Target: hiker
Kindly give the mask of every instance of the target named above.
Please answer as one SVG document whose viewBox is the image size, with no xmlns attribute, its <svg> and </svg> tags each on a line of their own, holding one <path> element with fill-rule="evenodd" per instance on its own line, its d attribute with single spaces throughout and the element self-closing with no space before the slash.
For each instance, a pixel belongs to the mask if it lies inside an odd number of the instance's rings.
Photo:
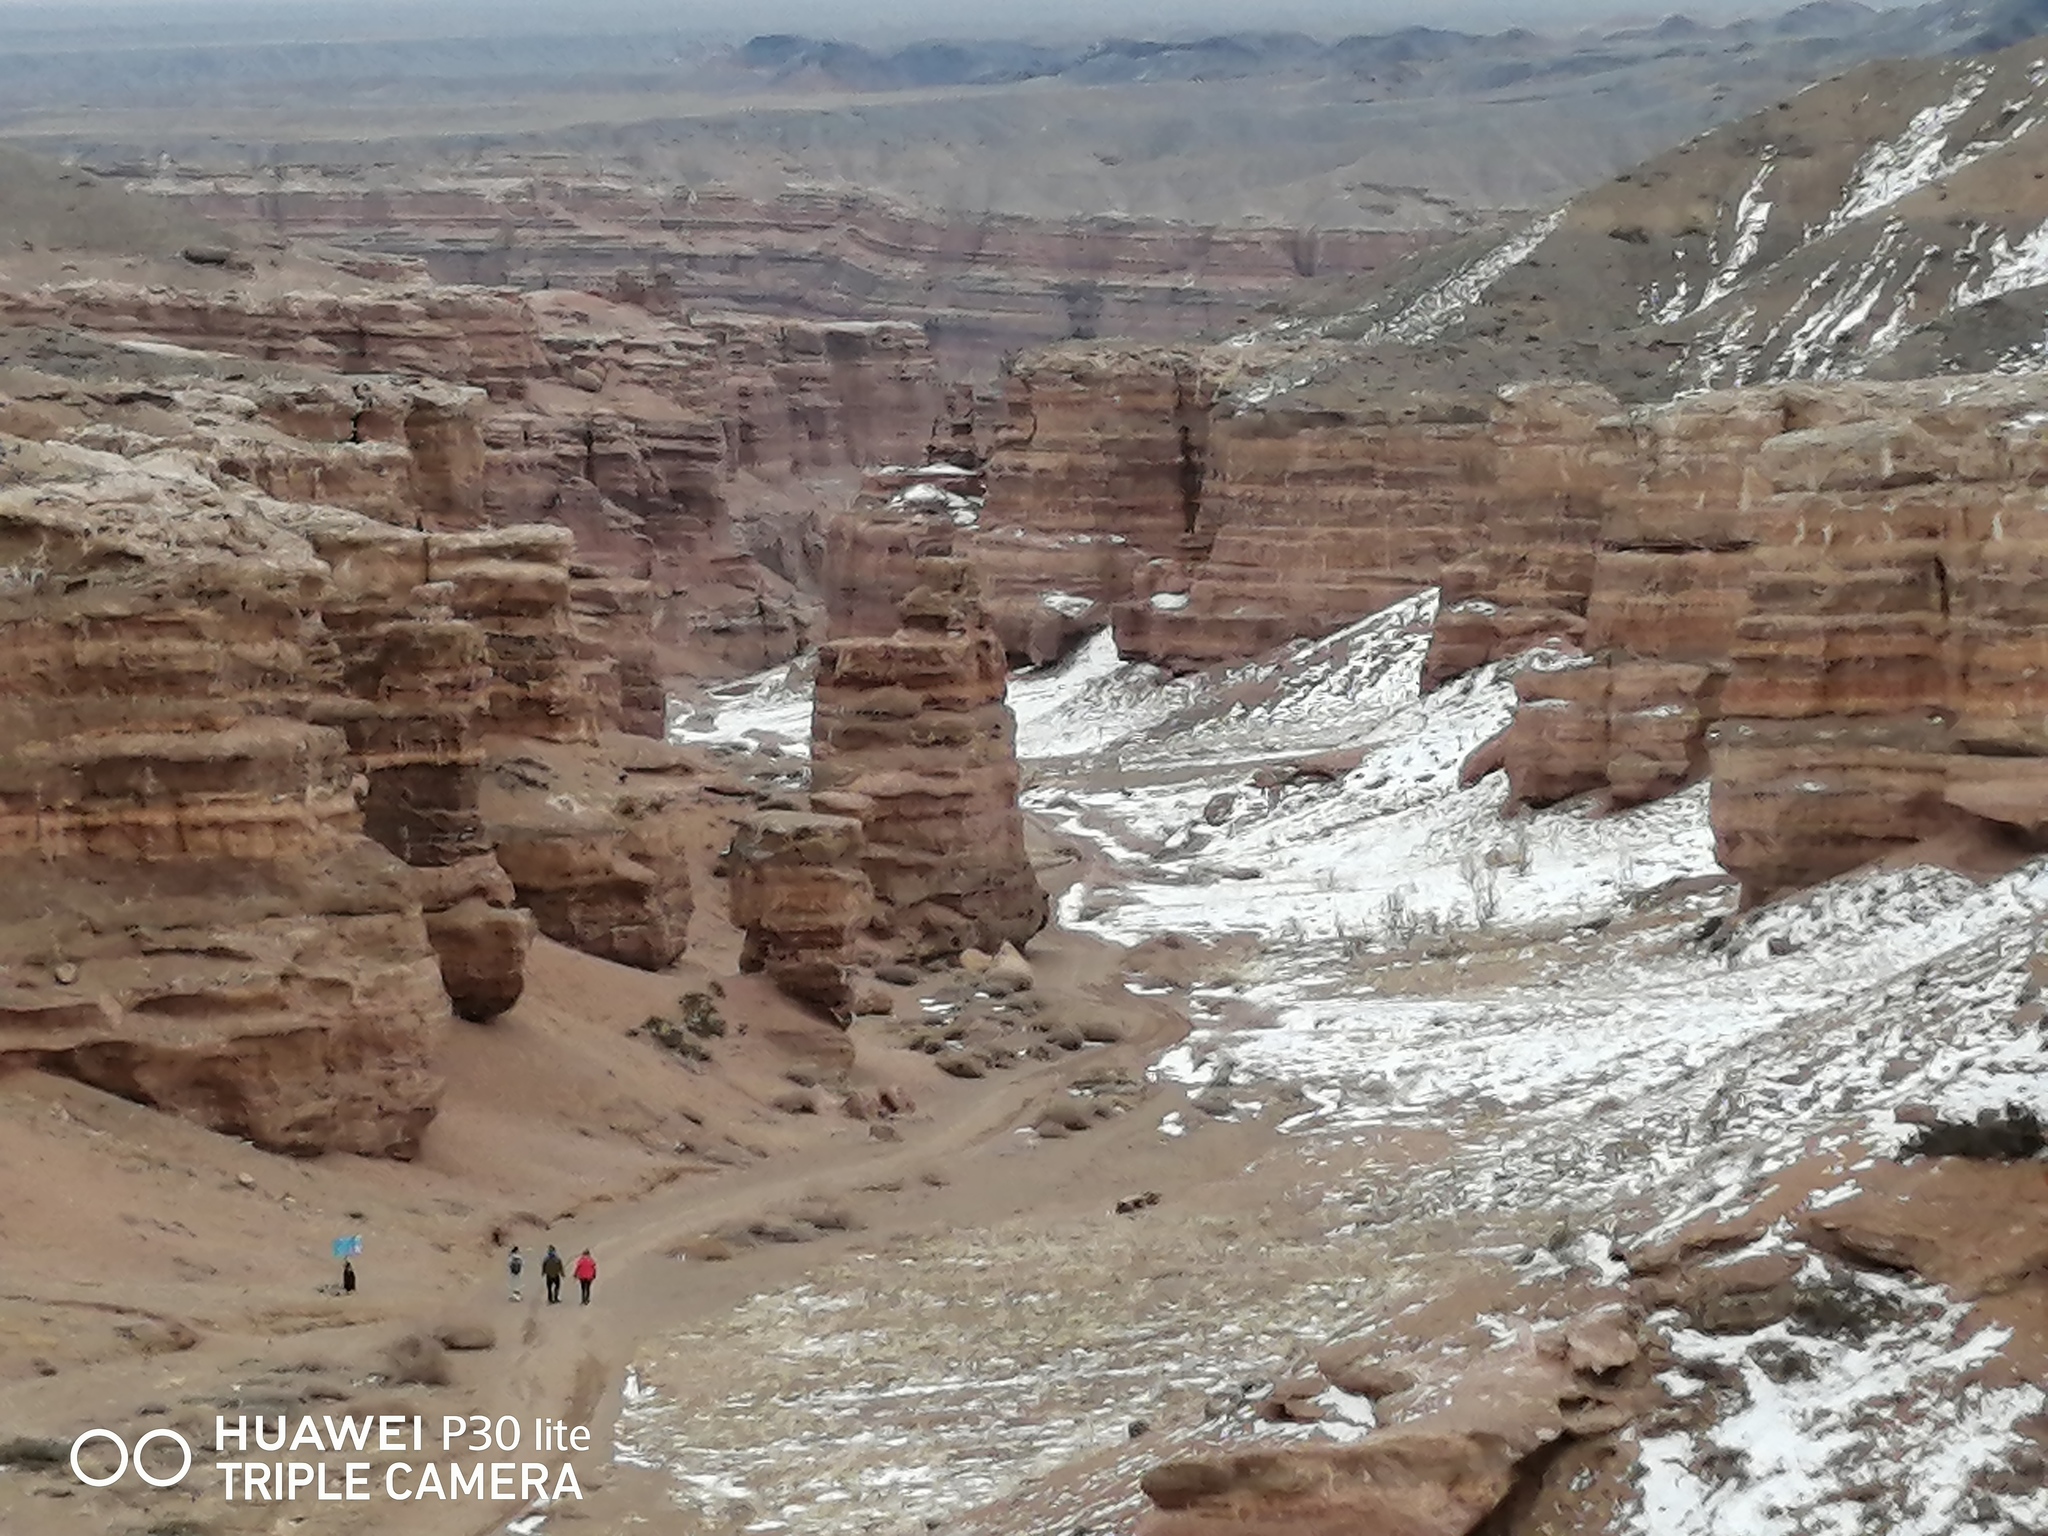
<svg viewBox="0 0 2048 1536">
<path fill-rule="evenodd" d="M 508 1261 L 510 1301 L 517 1302 L 521 1300 L 521 1275 L 523 1268 L 523 1260 L 518 1246 L 514 1245 L 511 1249 Z"/>
<path fill-rule="evenodd" d="M 353 1294 L 357 1288 L 357 1280 L 351 1261 L 345 1259 L 342 1277 L 342 1290 L 344 1294 Z"/>
<path fill-rule="evenodd" d="M 582 1305 L 589 1305 L 591 1288 L 597 1273 L 596 1263 L 589 1250 L 585 1249 L 576 1262 L 573 1272 L 580 1286 Z"/>
<path fill-rule="evenodd" d="M 554 1245 L 549 1245 L 542 1264 L 542 1270 L 546 1291 L 547 1304 L 559 1304 L 561 1287 L 565 1266 Z"/>
</svg>

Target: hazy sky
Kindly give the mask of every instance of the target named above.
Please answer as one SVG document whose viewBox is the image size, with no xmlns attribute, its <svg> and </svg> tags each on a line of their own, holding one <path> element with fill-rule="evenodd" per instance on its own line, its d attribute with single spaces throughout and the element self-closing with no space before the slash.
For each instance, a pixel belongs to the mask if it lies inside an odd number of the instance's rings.
<svg viewBox="0 0 2048 1536">
<path fill-rule="evenodd" d="M 758 0 L 445 0 L 102 0 L 0 0 L 9 20 L 78 24 L 89 14 L 128 11 L 160 23 L 258 22 L 263 33 L 335 38 L 391 30 L 421 33 L 456 20 L 467 27 L 492 13 L 517 22 L 517 30 L 614 28 L 649 23 L 707 33 L 739 35 L 782 30 L 856 38 L 916 35 L 1037 35 L 1052 31 L 1093 35 L 1135 31 L 1170 34 L 1206 29 L 1297 28 L 1328 36 L 1418 23 L 1458 27 L 1563 29 L 1581 23 L 1652 19 L 1679 9 L 1701 19 L 1782 11 L 1784 0 L 1256 0 L 1041 0 Z"/>
</svg>

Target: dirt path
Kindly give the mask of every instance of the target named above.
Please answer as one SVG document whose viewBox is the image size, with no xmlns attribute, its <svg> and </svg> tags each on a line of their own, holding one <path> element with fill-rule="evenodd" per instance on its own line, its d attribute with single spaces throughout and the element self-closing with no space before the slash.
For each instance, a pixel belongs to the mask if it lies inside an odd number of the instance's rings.
<svg viewBox="0 0 2048 1536">
<path fill-rule="evenodd" d="M 537 1255 L 529 1259 L 523 1333 L 478 1361 L 463 1383 L 481 1412 L 555 1416 L 591 1428 L 592 1453 L 576 1458 L 580 1473 L 607 1461 L 626 1369 L 640 1350 L 666 1330 L 729 1309 L 769 1284 L 789 1284 L 845 1251 L 858 1238 L 832 1237 L 794 1249 L 779 1246 L 741 1252 L 726 1263 L 686 1262 L 674 1256 L 678 1245 L 713 1230 L 804 1200 L 845 1196 L 944 1167 L 972 1180 L 992 1171 L 973 1167 L 967 1155 L 1011 1136 L 1083 1075 L 1113 1069 L 1137 1072 L 1186 1033 L 1186 1019 L 1163 1001 L 1132 996 L 1123 990 L 1112 950 L 1056 933 L 1041 943 L 1041 973 L 1073 965 L 1089 974 L 1071 992 L 1119 1012 L 1130 1031 L 1123 1042 L 979 1082 L 930 1118 L 899 1123 L 903 1140 L 871 1142 L 867 1151 L 794 1155 L 721 1178 L 712 1187 L 667 1188 L 578 1227 L 602 1265 L 591 1308 L 581 1308 L 568 1281 L 563 1309 L 531 1310 L 540 1285 Z M 474 1505 L 380 1507 L 377 1529 L 395 1536 L 477 1536 L 500 1529 L 509 1517 L 502 1508 L 486 1513 Z M 475 1316 L 507 1311 L 502 1275 L 495 1273 L 466 1297 Z"/>
</svg>

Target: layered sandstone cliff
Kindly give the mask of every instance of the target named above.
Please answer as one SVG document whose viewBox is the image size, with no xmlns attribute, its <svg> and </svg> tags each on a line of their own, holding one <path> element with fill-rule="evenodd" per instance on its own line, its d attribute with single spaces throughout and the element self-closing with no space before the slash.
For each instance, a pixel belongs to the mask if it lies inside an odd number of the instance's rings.
<svg viewBox="0 0 2048 1536">
<path fill-rule="evenodd" d="M 1073 336 L 1120 336 L 1164 340 L 1241 326 L 1264 303 L 1296 289 L 1305 275 L 1339 278 L 1373 272 L 1430 242 L 1427 233 L 1247 225 L 1205 226 L 1124 218 L 1053 220 L 984 213 L 969 217 L 922 214 L 855 190 L 795 189 L 766 200 L 701 185 L 677 191 L 517 164 L 482 178 L 436 174 L 430 187 L 296 167 L 282 187 L 273 177 L 196 176 L 155 180 L 150 187 L 229 223 L 263 225 L 288 238 L 311 238 L 419 258 L 443 282 L 624 291 L 655 305 L 722 307 L 776 316 L 909 323 L 929 333 L 951 372 L 986 376 L 1003 354 Z"/>
<path fill-rule="evenodd" d="M 2041 571 L 2048 568 L 2048 525 L 2042 522 L 2039 487 L 2048 477 L 2048 375 L 2019 375 L 1786 392 L 1783 431 L 1764 442 L 1753 460 L 1749 520 L 1755 544 L 1712 751 L 1714 820 L 1720 857 L 1753 897 L 1810 882 L 1963 825 L 1993 825 L 2031 848 L 2048 828 L 2048 731 L 2044 731 Z"/>
<path fill-rule="evenodd" d="M 0 681 L 0 861 L 0 1059 L 60 1071 L 275 1149 L 410 1154 L 435 1109 L 433 1045 L 449 1011 L 408 869 L 365 834 L 343 733 L 308 719 L 311 700 L 335 688 L 337 659 L 319 613 L 331 575 L 305 538 L 267 517 L 263 503 L 219 489 L 189 461 L 166 455 L 142 462 L 9 439 L 0 494 L 0 620 L 13 661 Z"/>
<path fill-rule="evenodd" d="M 763 971 L 782 993 L 847 1018 L 854 1000 L 857 966 L 866 959 L 861 940 L 878 915 L 875 892 L 865 868 L 865 831 L 859 814 L 837 814 L 813 811 L 762 811 L 742 821 L 728 850 L 732 921 L 745 935 L 740 965 L 743 972 Z M 851 801 L 848 810 L 865 810 L 865 802 Z"/>
<path fill-rule="evenodd" d="M 130 352 L 201 349 L 299 366 L 300 378 L 251 407 L 245 390 L 226 391 L 221 409 L 190 408 L 223 472 L 289 498 L 325 501 L 438 531 L 544 522 L 570 527 L 592 586 L 579 606 L 606 649 L 622 657 L 634 729 L 659 732 L 658 675 L 676 671 L 744 671 L 785 659 L 807 644 L 817 623 L 811 483 L 851 476 L 861 464 L 921 458 L 944 399 L 923 333 L 908 325 L 772 322 L 744 315 L 664 316 L 590 295 L 364 285 L 347 292 L 189 291 L 83 279 L 0 296 L 0 313 L 19 327 L 136 341 Z"/>
<path fill-rule="evenodd" d="M 819 651 L 813 727 L 813 792 L 844 797 L 865 830 L 861 859 L 895 948 L 922 956 L 1025 941 L 1045 926 L 1049 909 L 1024 847 L 1013 717 L 1004 698 L 1008 676 L 1001 643 L 983 620 L 969 567 L 959 559 L 931 558 L 918 562 L 919 586 L 903 601 L 894 634 L 829 640 Z"/>
</svg>

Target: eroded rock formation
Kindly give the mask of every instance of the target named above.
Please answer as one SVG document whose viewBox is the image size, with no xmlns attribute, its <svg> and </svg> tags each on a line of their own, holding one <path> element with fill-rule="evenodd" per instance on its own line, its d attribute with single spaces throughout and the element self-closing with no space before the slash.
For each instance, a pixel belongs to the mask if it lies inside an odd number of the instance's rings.
<svg viewBox="0 0 2048 1536">
<path fill-rule="evenodd" d="M 764 810 L 742 821 L 728 851 L 732 922 L 745 933 L 741 970 L 765 972 L 782 992 L 841 1018 L 848 1017 L 854 998 L 861 937 L 877 915 L 874 889 L 864 869 L 865 833 L 858 815 Z"/>
<path fill-rule="evenodd" d="M 1611 1304 L 1529 1331 L 1525 1346 L 1476 1361 L 1437 1391 L 1431 1409 L 1405 1412 L 1356 1444 L 1262 1448 L 1190 1457 L 1153 1468 L 1141 1482 L 1153 1508 L 1137 1526 L 1141 1536 L 1348 1536 L 1362 1532 L 1449 1536 L 1495 1528 L 1514 1492 L 1540 1488 L 1550 1460 L 1572 1440 L 1605 1436 L 1657 1399 L 1635 1319 L 1625 1306 Z M 1326 1359 L 1323 1365 L 1355 1395 L 1360 1386 L 1404 1403 L 1416 1383 L 1406 1372 Z M 1321 1417 L 1315 1397 L 1336 1385 L 1317 1372 L 1276 1386 L 1271 1417 Z"/>
<path fill-rule="evenodd" d="M 607 736 L 593 752 L 589 743 L 495 738 L 481 798 L 489 842 L 542 933 L 573 948 L 640 969 L 661 970 L 684 951 L 694 901 L 688 871 L 689 826 L 685 813 L 694 759 L 663 744 L 627 736 Z"/>
<path fill-rule="evenodd" d="M 900 626 L 894 634 L 829 640 L 819 651 L 812 741 L 813 791 L 856 797 L 866 837 L 861 858 L 897 947 L 919 955 L 949 954 L 971 946 L 989 949 L 1030 939 L 1047 922 L 1048 906 L 1024 847 L 1013 717 L 1004 698 L 1008 673 L 1001 644 L 985 623 L 968 565 L 957 558 L 919 560 L 920 585 L 900 604 Z"/>
<path fill-rule="evenodd" d="M 632 727 L 658 733 L 661 720 L 647 701 L 664 671 L 754 670 L 800 651 L 816 627 L 814 489 L 869 463 L 921 458 L 944 399 L 923 333 L 905 324 L 774 322 L 740 314 L 662 318 L 641 307 L 585 295 L 352 283 L 342 292 L 189 291 L 83 279 L 68 284 L 0 295 L 0 316 L 20 326 L 186 348 L 187 371 L 218 370 L 218 352 L 298 367 L 295 385 L 228 389 L 214 402 L 183 400 L 224 472 L 286 497 L 322 501 L 438 531 L 545 522 L 571 528 L 589 582 L 615 585 L 580 606 L 614 654 L 626 654 Z M 96 409 L 91 419 L 110 423 L 123 412 Z M 130 403 L 124 414 L 161 435 Z"/>
<path fill-rule="evenodd" d="M 1427 233 L 1224 225 L 1216 227 L 1127 219 L 1050 220 L 985 213 L 966 219 L 920 213 L 855 190 L 792 190 L 766 200 L 699 184 L 683 195 L 569 176 L 558 166 L 496 174 L 470 186 L 442 174 L 427 186 L 366 186 L 361 177 L 295 167 L 288 192 L 265 177 L 208 176 L 156 183 L 156 190 L 189 198 L 207 217 L 264 225 L 280 233 L 417 256 L 443 281 L 622 291 L 654 307 L 724 306 L 761 313 L 894 321 L 930 330 L 951 371 L 985 375 L 1000 355 L 1068 336 L 1179 337 L 1246 324 L 1260 304 L 1297 286 L 1307 271 L 1328 277 L 1370 272 L 1430 242 Z"/>
<path fill-rule="evenodd" d="M 141 462 L 9 439 L 0 494 L 0 618 L 11 662 L 0 682 L 0 857 L 10 867 L 0 885 L 0 1059 L 52 1068 L 278 1150 L 411 1154 L 440 1092 L 430 1062 L 449 1009 L 407 867 L 365 834 L 344 734 L 308 719 L 310 701 L 334 688 L 335 657 L 319 611 L 332 575 L 307 540 L 267 515 L 262 502 L 217 488 L 191 461 L 165 455 Z"/>
<path fill-rule="evenodd" d="M 1811 882 L 1972 821 L 2001 827 L 2033 846 L 2048 827 L 2048 729 L 2044 729 L 2041 572 L 2048 568 L 2048 525 L 2042 522 L 2039 487 L 2048 477 L 2048 377 L 2027 375 L 1799 392 L 1785 401 L 1785 430 L 1764 443 L 1754 459 L 1750 519 L 1755 545 L 1711 758 L 1718 854 L 1752 897 Z"/>
<path fill-rule="evenodd" d="M 1784 385 L 1705 394 L 1611 418 L 1597 429 L 1589 492 L 1599 511 L 1583 603 L 1578 655 L 1524 670 L 1516 681 L 1522 704 L 1501 751 L 1516 798 L 1538 804 L 1593 791 L 1620 805 L 1658 797 L 1710 771 L 1721 859 L 1754 899 L 1817 881 L 1941 833 L 1989 823 L 2026 842 L 2048 827 L 2047 745 L 2037 732 L 2033 650 L 2038 413 L 2048 401 L 2048 381 L 2032 375 L 1907 384 Z M 1485 622 L 1518 634 L 1544 630 L 1502 585 L 1483 586 Z M 1451 609 L 1438 636 L 1461 640 L 1469 621 Z"/>
</svg>

